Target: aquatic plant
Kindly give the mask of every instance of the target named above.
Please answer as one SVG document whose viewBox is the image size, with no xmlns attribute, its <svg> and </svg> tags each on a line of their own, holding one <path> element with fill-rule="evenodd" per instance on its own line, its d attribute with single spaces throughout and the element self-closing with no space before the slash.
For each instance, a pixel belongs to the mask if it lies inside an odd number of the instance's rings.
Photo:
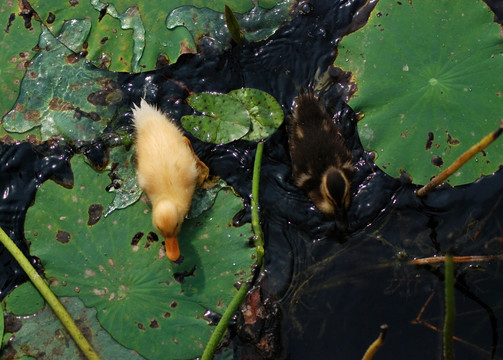
<svg viewBox="0 0 503 360">
<path fill-rule="evenodd" d="M 381 0 L 372 11 L 366 25 L 353 33 L 342 38 L 338 45 L 336 65 L 352 73 L 352 80 L 357 86 L 357 92 L 349 99 L 349 105 L 362 116 L 358 124 L 359 135 L 365 149 L 376 153 L 376 164 L 392 176 L 399 177 L 401 172 L 407 172 L 416 184 L 424 184 L 488 133 L 498 127 L 503 103 L 502 86 L 498 75 L 503 71 L 503 40 L 500 36 L 501 26 L 494 22 L 494 15 L 483 1 L 402 1 Z M 474 160 L 446 181 L 453 185 L 469 183 L 483 175 L 494 173 L 503 161 L 503 144 L 497 143 L 476 155 Z"/>
</svg>

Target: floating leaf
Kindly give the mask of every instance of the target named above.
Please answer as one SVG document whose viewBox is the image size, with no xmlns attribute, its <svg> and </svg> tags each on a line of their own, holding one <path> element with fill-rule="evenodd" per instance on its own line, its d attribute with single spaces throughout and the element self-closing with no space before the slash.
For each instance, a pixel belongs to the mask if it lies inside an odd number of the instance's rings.
<svg viewBox="0 0 503 360">
<path fill-rule="evenodd" d="M 225 143 L 234 141 L 243 137 L 250 131 L 250 121 L 247 110 L 240 101 L 228 95 L 213 93 L 192 94 L 187 99 L 188 103 L 196 110 L 202 113 L 202 116 L 195 115 L 183 116 L 181 120 L 183 127 L 199 139 L 206 142 L 219 143 Z"/>
<path fill-rule="evenodd" d="M 483 1 L 464 0 L 456 1 L 416 1 L 412 3 L 381 0 L 371 14 L 368 23 L 361 29 L 343 38 L 338 47 L 337 65 L 346 70 L 352 71 L 359 90 L 348 103 L 354 110 L 365 115 L 358 125 L 360 138 L 365 148 L 377 152 L 376 163 L 393 176 L 398 176 L 402 170 L 412 175 L 414 182 L 423 184 L 483 137 L 498 127 L 503 114 L 503 84 L 500 76 L 503 71 L 503 41 L 500 37 L 501 26 L 493 22 L 494 15 Z M 483 174 L 489 174 L 497 170 L 503 159 L 503 143 L 496 142 L 450 178 L 449 182 L 454 185 L 472 182 Z"/>
<path fill-rule="evenodd" d="M 54 0 L 49 2 L 35 0 L 30 2 L 42 21 L 50 30 L 53 34 L 57 34 L 68 19 L 74 19 L 77 13 L 80 19 L 88 19 L 91 23 L 91 30 L 86 39 L 86 58 L 99 68 L 108 69 L 114 71 L 128 71 L 153 70 L 159 53 L 165 53 L 171 59 L 176 60 L 180 51 L 178 43 L 187 38 L 186 34 L 177 35 L 172 31 L 167 30 L 163 23 L 167 13 L 177 6 L 176 2 L 166 3 L 166 14 L 157 6 L 151 6 L 133 1 L 109 1 L 105 3 L 97 0 L 87 1 L 78 1 Z M 169 47 L 166 38 L 170 38 Z"/>
<path fill-rule="evenodd" d="M 253 141 L 265 138 L 273 133 L 281 124 L 283 120 L 283 112 L 281 107 L 272 96 L 258 89 L 244 88 L 231 91 L 227 94 L 208 93 L 194 94 L 186 98 L 189 104 L 202 115 L 183 116 L 181 122 L 184 128 L 189 131 L 202 141 L 217 143 L 226 143 L 241 139 Z"/>
<path fill-rule="evenodd" d="M 110 155 L 111 164 L 109 176 L 111 183 L 107 186 L 107 190 L 115 194 L 113 201 L 108 207 L 103 216 L 108 216 L 112 211 L 125 208 L 134 203 L 142 196 L 142 190 L 139 186 L 136 179 L 136 174 L 134 164 L 134 151 L 131 147 L 128 151 L 124 145 L 111 150 Z"/>
<path fill-rule="evenodd" d="M 190 1 L 178 0 L 159 3 L 154 6 L 147 2 L 140 2 L 132 0 L 113 0 L 104 2 L 99 0 L 81 1 L 56 0 L 48 1 L 33 0 L 29 2 L 43 23 L 48 27 L 53 34 L 57 34 L 68 19 L 74 19 L 77 13 L 79 19 L 88 19 L 91 23 L 91 30 L 86 40 L 86 58 L 98 67 L 119 72 L 146 71 L 155 69 L 158 58 L 163 58 L 171 62 L 175 62 L 180 54 L 188 52 L 195 53 L 196 47 L 188 31 L 184 27 L 166 28 L 166 16 L 176 9 L 185 5 L 202 6 L 199 0 Z M 255 24 L 255 32 L 271 34 L 283 20 L 287 18 L 289 13 L 289 3 L 283 3 L 275 8 L 276 1 L 272 0 L 261 1 L 262 8 L 251 11 L 248 15 L 250 24 Z M 238 12 L 244 12 L 250 10 L 252 3 L 248 1 L 236 0 L 212 1 L 211 5 L 214 10 L 222 10 L 226 3 Z M 196 21 L 198 25 L 209 27 L 224 26 L 225 24 L 210 22 L 203 23 Z M 195 21 L 190 17 L 190 24 Z M 264 9 L 274 7 L 271 11 Z"/>
<path fill-rule="evenodd" d="M 61 136 L 69 140 L 90 140 L 94 138 L 105 128 L 107 120 L 113 116 L 116 110 L 116 105 L 122 98 L 121 92 L 117 87 L 115 81 L 116 74 L 97 69 L 85 61 L 80 61 L 76 55 L 61 43 L 58 39 L 65 39 L 68 47 L 72 44 L 76 47 L 81 46 L 90 27 L 89 20 L 73 20 L 65 23 L 60 35 L 56 40 L 45 27 L 41 35 L 39 43 L 40 52 L 33 60 L 33 64 L 28 70 L 22 82 L 20 95 L 14 109 L 5 116 L 2 122 L 6 131 L 23 133 L 36 127 L 40 127 L 41 138 L 45 140 L 52 136 Z"/>
<path fill-rule="evenodd" d="M 232 217 L 242 209 L 242 201 L 229 190 L 220 191 L 213 207 L 198 218 L 184 221 L 179 238 L 180 246 L 184 261 L 179 265 L 170 262 L 165 256 L 162 243 L 154 232 L 149 207 L 140 201 L 125 209 L 112 212 L 107 218 L 96 216 L 97 210 L 112 200 L 113 195 L 104 191 L 110 180 L 106 173 L 95 171 L 85 164 L 80 155 L 71 160 L 76 179 L 73 190 L 66 190 L 52 182 L 45 182 L 38 191 L 34 205 L 28 210 L 25 226 L 25 236 L 31 243 L 31 253 L 40 258 L 53 290 L 59 296 L 78 296 L 88 307 L 96 307 L 98 319 L 103 327 L 123 346 L 134 349 L 149 359 L 180 358 L 194 358 L 200 355 L 212 331 L 204 317 L 207 312 L 214 314 L 222 313 L 236 292 L 234 283 L 248 279 L 254 250 L 248 247 L 247 240 L 252 234 L 250 225 L 237 228 L 231 226 Z"/>
<path fill-rule="evenodd" d="M 10 2 L 4 1 L 0 3 L 0 12 L 2 15 L 2 31 L 0 33 L 0 42 L 2 65 L 0 75 L 0 90 L 2 95 L 0 98 L 0 117 L 3 117 L 12 107 L 19 93 L 19 85 L 29 64 L 31 59 L 36 52 L 33 49 L 38 42 L 38 38 L 40 33 L 40 26 L 32 19 L 31 23 L 26 24 L 24 20 L 19 14 L 19 2 L 15 1 Z"/>
<path fill-rule="evenodd" d="M 193 198 L 191 207 L 188 214 L 187 213 L 187 218 L 191 219 L 199 216 L 212 207 L 219 192 L 223 188 L 228 187 L 224 180 L 219 180 L 214 186 L 206 190 L 200 187 L 196 187 Z"/>
<path fill-rule="evenodd" d="M 235 90 L 229 92 L 229 94 L 239 100 L 246 108 L 250 117 L 252 131 L 242 139 L 253 141 L 262 139 L 267 137 L 276 131 L 277 128 L 282 124 L 284 116 L 282 108 L 273 96 L 261 90 L 250 88 L 243 88 Z"/>
<path fill-rule="evenodd" d="M 180 6 L 172 11 L 166 19 L 166 26 L 169 30 L 184 26 L 189 31 L 196 43 L 200 37 L 205 36 L 212 39 L 212 46 L 221 49 L 228 47 L 231 39 L 231 35 L 227 29 L 225 15 L 222 13 L 209 8 L 202 8 L 190 6 Z M 292 2 L 289 0 L 285 0 L 277 3 L 274 7 L 267 9 L 262 7 L 256 6 L 249 11 L 243 14 L 239 14 L 240 7 L 227 1 L 225 3 L 233 9 L 239 27 L 246 35 L 247 41 L 258 41 L 263 40 L 272 35 L 281 24 L 289 19 Z"/>
<path fill-rule="evenodd" d="M 13 352 L 17 359 L 26 359 L 35 354 L 45 354 L 42 358 L 58 360 L 71 359 L 77 359 L 81 357 L 81 353 L 49 306 L 45 305 L 34 316 L 18 316 L 17 312 L 12 314 L 17 316 L 18 328 L 12 335 L 4 354 Z M 102 359 L 125 359 L 138 360 L 143 358 L 133 351 L 125 348 L 119 344 L 105 331 L 101 328 L 96 318 L 96 310 L 84 307 L 82 301 L 75 297 L 67 297 L 59 299 L 86 335 Z M 11 292 L 29 306 L 37 306 L 33 298 L 27 297 L 23 289 L 18 288 Z M 36 291 L 31 283 L 27 283 L 32 289 Z"/>
<path fill-rule="evenodd" d="M 26 282 L 26 283 L 19 285 L 16 290 L 7 295 L 3 301 L 4 306 L 6 311 L 13 314 L 17 316 L 26 316 L 35 314 L 37 312 L 44 306 L 45 302 L 37 289 L 30 282 Z"/>
</svg>

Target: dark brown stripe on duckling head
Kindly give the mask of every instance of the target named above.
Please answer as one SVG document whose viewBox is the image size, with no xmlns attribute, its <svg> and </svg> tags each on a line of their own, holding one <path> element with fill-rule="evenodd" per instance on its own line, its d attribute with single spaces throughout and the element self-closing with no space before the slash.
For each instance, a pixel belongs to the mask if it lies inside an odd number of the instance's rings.
<svg viewBox="0 0 503 360">
<path fill-rule="evenodd" d="M 340 170 L 334 167 L 330 167 L 324 175 L 322 179 L 322 192 L 325 192 L 327 196 L 333 203 L 335 208 L 336 207 L 347 209 L 350 203 L 350 183 L 346 175 Z"/>
</svg>

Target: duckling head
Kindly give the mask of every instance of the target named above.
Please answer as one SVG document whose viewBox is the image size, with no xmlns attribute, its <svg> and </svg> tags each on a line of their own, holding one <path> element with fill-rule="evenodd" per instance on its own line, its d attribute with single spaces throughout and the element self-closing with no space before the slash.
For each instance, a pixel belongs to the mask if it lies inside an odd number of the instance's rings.
<svg viewBox="0 0 503 360">
<path fill-rule="evenodd" d="M 322 175 L 320 187 L 321 198 L 317 204 L 315 203 L 322 213 L 335 215 L 335 220 L 337 228 L 344 229 L 347 227 L 347 220 L 346 211 L 349 207 L 351 199 L 350 194 L 350 189 L 351 185 L 350 178 L 352 173 L 352 169 L 348 167 L 347 169 L 343 167 L 342 168 L 331 166 Z"/>
<path fill-rule="evenodd" d="M 153 224 L 156 229 L 164 238 L 165 247 L 167 256 L 170 260 L 175 261 L 179 259 L 180 253 L 177 236 L 185 215 L 180 213 L 172 202 L 168 200 L 161 200 L 154 205 L 153 210 Z"/>
<path fill-rule="evenodd" d="M 323 175 L 321 185 L 321 191 L 325 198 L 331 202 L 335 208 L 341 208 L 345 210 L 349 208 L 351 198 L 350 197 L 350 188 L 351 184 L 349 179 L 346 173 L 342 170 L 338 168 L 334 167 L 330 167 Z"/>
</svg>

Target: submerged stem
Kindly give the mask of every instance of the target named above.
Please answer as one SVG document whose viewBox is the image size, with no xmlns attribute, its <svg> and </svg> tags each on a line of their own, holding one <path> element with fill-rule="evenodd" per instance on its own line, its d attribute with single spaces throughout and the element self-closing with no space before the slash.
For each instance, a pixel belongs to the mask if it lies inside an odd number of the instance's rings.
<svg viewBox="0 0 503 360">
<path fill-rule="evenodd" d="M 31 281 L 52 309 L 56 315 L 72 337 L 77 345 L 89 360 L 99 360 L 99 356 L 94 350 L 75 323 L 65 308 L 42 278 L 37 272 L 26 257 L 22 252 L 4 231 L 0 227 L 0 241 L 16 260 L 25 272 Z"/>
<path fill-rule="evenodd" d="M 455 309 L 454 270 L 454 263 L 452 255 L 446 255 L 444 264 L 445 274 L 445 313 L 443 337 L 444 345 L 444 360 L 453 360 L 454 358 L 453 340 L 454 332 Z"/>
</svg>

